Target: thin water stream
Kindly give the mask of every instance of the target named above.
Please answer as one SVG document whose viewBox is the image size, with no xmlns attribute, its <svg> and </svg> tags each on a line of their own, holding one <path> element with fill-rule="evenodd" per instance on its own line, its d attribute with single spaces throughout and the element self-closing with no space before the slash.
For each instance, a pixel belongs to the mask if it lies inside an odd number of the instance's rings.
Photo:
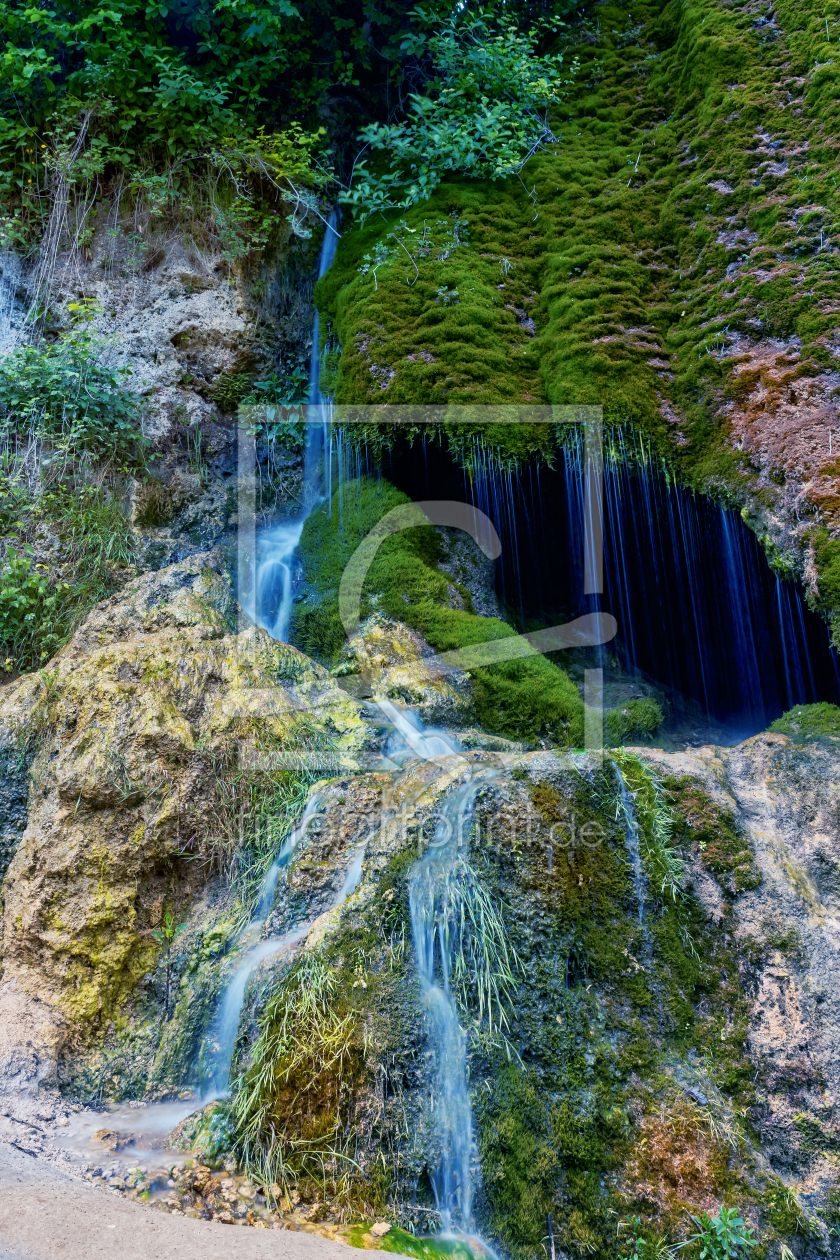
<svg viewBox="0 0 840 1260">
<path fill-rule="evenodd" d="M 434 1060 L 431 1105 L 439 1163 L 431 1179 L 444 1232 L 455 1229 L 468 1235 L 475 1233 L 473 1217 L 473 1165 L 476 1160 L 468 1085 L 465 1033 L 461 1027 L 451 986 L 452 959 L 457 940 L 449 882 L 454 863 L 468 842 L 476 793 L 494 772 L 485 768 L 476 772 L 475 777 L 445 799 L 430 846 L 414 866 L 409 879 L 409 899 L 412 934 L 421 993 Z"/>
<path fill-rule="evenodd" d="M 285 841 L 264 879 L 254 917 L 240 937 L 240 949 L 245 952 L 242 960 L 229 981 L 221 997 L 215 1039 L 217 1045 L 212 1075 L 214 1089 L 220 1094 L 227 1090 L 240 1017 L 249 980 L 259 965 L 269 957 L 291 948 L 305 937 L 311 925 L 306 922 L 278 938 L 260 939 L 266 921 L 272 910 L 279 875 L 305 837 L 310 824 L 317 814 L 322 802 L 320 792 L 310 794 L 301 817 Z"/>
<path fill-rule="evenodd" d="M 303 508 L 300 516 L 262 530 L 257 538 L 257 569 L 254 620 L 276 640 L 287 643 L 294 597 L 296 565 L 295 555 L 306 519 L 320 502 L 331 499 L 330 477 L 332 460 L 328 450 L 330 404 L 320 391 L 320 322 L 316 308 L 313 325 L 304 455 Z M 333 262 L 339 237 L 336 212 L 331 212 L 320 253 L 318 279 L 324 275 Z M 322 456 L 326 451 L 328 456 L 322 464 Z"/>
<path fill-rule="evenodd" d="M 649 956 L 652 949 L 647 913 L 647 886 L 641 853 L 640 830 L 636 815 L 634 798 L 628 787 L 626 780 L 618 764 L 613 762 L 619 793 L 619 799 L 625 830 L 625 840 L 633 878 L 634 895 L 637 907 L 637 916 L 645 957 Z"/>
</svg>

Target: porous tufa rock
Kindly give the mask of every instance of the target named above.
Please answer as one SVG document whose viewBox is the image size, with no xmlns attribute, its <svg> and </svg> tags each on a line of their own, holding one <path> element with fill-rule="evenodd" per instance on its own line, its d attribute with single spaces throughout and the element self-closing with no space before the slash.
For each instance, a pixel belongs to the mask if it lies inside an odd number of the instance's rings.
<svg viewBox="0 0 840 1260">
<path fill-rule="evenodd" d="M 36 746 L 26 826 L 5 881 L 3 981 L 0 987 L 0 1073 L 28 1089 L 54 1076 L 57 1055 L 71 1027 L 76 1036 L 106 1023 L 156 961 L 161 948 L 153 935 L 167 902 L 188 908 L 202 884 L 196 863 L 178 860 L 184 852 L 209 855 L 219 825 L 214 773 L 218 765 L 316 753 L 312 748 L 313 733 L 325 732 L 325 769 L 358 769 L 357 758 L 370 734 L 353 699 L 339 688 L 326 670 L 251 625 L 237 633 L 231 580 L 219 553 L 207 553 L 139 578 L 91 611 L 71 641 L 40 674 L 24 676 L 3 690 L 0 724 L 7 746 Z"/>
</svg>

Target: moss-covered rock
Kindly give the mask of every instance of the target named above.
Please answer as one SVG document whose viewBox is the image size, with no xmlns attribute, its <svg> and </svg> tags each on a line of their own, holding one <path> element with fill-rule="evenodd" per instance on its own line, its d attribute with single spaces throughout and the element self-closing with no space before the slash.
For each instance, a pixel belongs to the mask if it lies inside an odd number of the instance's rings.
<svg viewBox="0 0 840 1260">
<path fill-rule="evenodd" d="M 466 607 L 466 601 L 439 563 L 442 541 L 431 526 L 419 525 L 384 538 L 364 579 L 359 612 L 363 618 L 373 612 L 411 627 L 437 652 L 452 652 L 469 646 L 516 635 L 512 627 L 495 616 L 479 616 Z M 304 649 L 326 660 L 337 660 L 347 639 L 339 610 L 339 585 L 357 548 L 387 513 L 410 502 L 407 496 L 382 479 L 359 478 L 335 493 L 331 513 L 312 513 L 304 524 L 299 551 L 304 567 L 307 593 L 297 606 L 293 622 L 293 638 Z M 537 651 L 529 648 L 527 656 L 471 669 L 471 706 L 459 704 L 462 720 L 469 716 L 488 732 L 534 741 L 541 736 L 564 747 L 583 744 L 583 705 L 579 692 L 562 669 Z M 422 688 L 428 669 L 420 659 L 416 685 Z M 372 629 L 371 651 L 375 653 L 380 630 Z M 358 642 L 351 652 L 356 659 L 363 648 Z M 402 689 L 411 691 L 407 678 L 402 680 Z"/>
<path fill-rule="evenodd" d="M 822 8 L 784 1 L 764 16 L 745 4 L 708 0 L 687 7 L 668 0 L 648 0 L 631 8 L 612 3 L 585 6 L 560 38 L 579 57 L 578 77 L 553 121 L 559 144 L 528 162 L 521 181 L 483 183 L 451 179 L 429 201 L 387 221 L 344 232 L 337 259 L 315 294 L 342 351 L 334 389 L 338 403 L 460 405 L 594 404 L 604 406 L 606 422 L 623 420 L 645 430 L 680 478 L 741 507 L 776 565 L 804 580 L 813 601 L 830 620 L 840 604 L 836 574 L 840 501 L 834 397 L 838 388 L 837 289 L 834 236 L 837 208 L 832 128 L 836 113 L 832 45 Z M 524 423 L 483 426 L 478 412 L 471 422 L 430 426 L 429 436 L 446 439 L 466 464 L 479 433 L 489 456 L 505 464 L 547 456 L 555 440 L 548 426 Z M 375 276 L 363 257 L 374 249 L 385 257 Z"/>
<path fill-rule="evenodd" d="M 230 634 L 231 584 L 219 557 L 209 554 L 141 578 L 93 611 L 61 654 L 37 675 L 24 677 L 4 689 L 2 719 L 8 738 L 35 751 L 27 823 L 4 881 L 3 992 L 34 1001 L 49 1019 L 80 1039 L 126 1022 L 131 1002 L 148 1002 L 154 1025 L 166 1024 L 178 1002 L 190 937 L 176 938 L 175 927 L 194 913 L 192 945 L 225 913 L 224 897 L 205 898 L 208 876 L 228 863 L 234 828 L 226 833 L 225 786 L 233 774 L 244 784 L 249 773 L 264 773 L 281 783 L 297 763 L 311 762 L 316 779 L 327 768 L 352 767 L 369 734 L 355 703 L 320 667 L 254 629 Z M 144 1034 L 147 1054 L 156 1052 L 159 1032 Z M 14 1041 L 16 1026 L 6 1026 L 3 1034 Z"/>
</svg>

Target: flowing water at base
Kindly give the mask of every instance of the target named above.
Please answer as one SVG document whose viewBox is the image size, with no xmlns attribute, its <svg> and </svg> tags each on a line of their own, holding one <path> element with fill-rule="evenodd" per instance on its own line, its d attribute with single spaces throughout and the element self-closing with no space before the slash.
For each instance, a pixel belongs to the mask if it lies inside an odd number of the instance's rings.
<svg viewBox="0 0 840 1260">
<path fill-rule="evenodd" d="M 167 1134 L 197 1109 L 198 1101 L 193 1094 L 189 1099 L 154 1103 L 128 1103 L 112 1104 L 101 1110 L 87 1108 L 69 1115 L 67 1124 L 51 1137 L 52 1143 L 76 1160 L 96 1164 L 108 1163 L 116 1158 L 152 1164 L 161 1168 L 184 1163 L 189 1156 L 188 1152 L 169 1151 L 166 1147 Z M 200 1105 L 213 1101 L 209 1096 Z"/>
<path fill-rule="evenodd" d="M 459 1022 L 455 1000 L 450 986 L 453 952 L 458 942 L 458 928 L 448 880 L 459 853 L 468 847 L 475 798 L 481 787 L 495 772 L 484 768 L 473 779 L 446 798 L 427 852 L 416 862 L 409 879 L 409 898 L 412 933 L 423 1006 L 426 1012 L 429 1039 L 434 1058 L 431 1109 L 438 1150 L 438 1165 L 431 1178 L 443 1229 L 456 1229 L 466 1235 L 474 1233 L 472 1165 L 476 1162 L 467 1075 L 466 1038 Z"/>
</svg>

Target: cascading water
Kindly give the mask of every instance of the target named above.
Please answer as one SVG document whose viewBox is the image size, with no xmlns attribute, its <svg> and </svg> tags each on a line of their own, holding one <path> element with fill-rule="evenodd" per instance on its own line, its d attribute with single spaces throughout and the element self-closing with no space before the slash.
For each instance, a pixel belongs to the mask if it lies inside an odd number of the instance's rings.
<svg viewBox="0 0 840 1260">
<path fill-rule="evenodd" d="M 472 1166 L 476 1159 L 467 1076 L 466 1043 L 450 984 L 453 950 L 458 946 L 450 881 L 453 866 L 469 839 L 475 798 L 483 783 L 496 772 L 492 769 L 468 770 L 471 780 L 445 798 L 432 841 L 409 875 L 409 901 L 412 937 L 420 986 L 421 1001 L 427 1015 L 429 1039 L 435 1063 L 432 1084 L 431 1109 L 437 1146 L 438 1166 L 431 1178 L 443 1230 L 474 1235 Z M 378 700 L 378 706 L 413 756 L 428 760 L 458 754 L 458 744 L 443 732 L 426 730 L 416 715 L 403 711 L 389 700 Z"/>
<path fill-rule="evenodd" d="M 306 519 L 315 506 L 331 493 L 330 476 L 331 458 L 324 460 L 323 483 L 321 476 L 322 456 L 327 449 L 327 437 L 329 430 L 329 403 L 320 392 L 320 331 L 319 316 L 316 309 L 313 325 L 308 397 L 305 426 L 304 469 L 302 515 L 261 531 L 257 540 L 257 563 L 255 621 L 278 641 L 287 642 L 294 596 L 295 574 L 295 555 Z M 329 216 L 319 260 L 318 279 L 326 273 L 334 259 L 338 241 L 337 215 L 334 210 Z"/>
<path fill-rule="evenodd" d="M 432 1089 L 431 1109 L 438 1149 L 439 1164 L 431 1180 L 444 1231 L 455 1229 L 467 1234 L 474 1233 L 472 1165 L 476 1157 L 473 1138 L 472 1115 L 467 1082 L 466 1039 L 460 1025 L 450 983 L 453 951 L 457 942 L 457 928 L 453 917 L 448 876 L 470 832 L 475 798 L 481 786 L 494 772 L 485 770 L 446 799 L 428 850 L 416 863 L 409 878 L 409 899 L 412 935 L 421 990 L 421 1000 L 428 1017 L 429 1038 L 435 1061 Z"/>
<path fill-rule="evenodd" d="M 407 748 L 409 754 L 427 759 L 443 756 L 457 752 L 460 746 L 451 736 L 439 730 L 426 728 L 412 712 L 403 710 L 387 699 L 380 699 L 374 701 L 393 728 L 397 741 Z"/>
<path fill-rule="evenodd" d="M 608 430 L 604 466 L 604 591 L 599 606 L 617 616 L 618 632 L 614 647 L 630 670 L 637 669 L 677 696 L 687 698 L 723 728 L 728 743 L 756 733 L 793 705 L 821 701 L 840 703 L 840 667 L 824 622 L 807 607 L 800 588 L 771 571 L 759 541 L 737 512 L 677 484 L 633 432 L 617 427 Z M 582 565 L 586 450 L 581 431 L 572 428 L 552 470 L 533 465 L 520 478 L 494 464 L 491 451 L 478 447 L 468 473 L 455 466 L 444 450 L 430 444 L 422 461 L 396 447 L 389 476 L 411 498 L 459 498 L 488 514 L 504 545 L 498 566 L 498 590 L 509 611 L 531 624 L 557 624 L 592 610 L 590 597 L 584 595 Z"/>
<path fill-rule="evenodd" d="M 261 933 L 272 908 L 279 874 L 306 835 L 309 825 L 321 806 L 321 796 L 317 792 L 310 795 L 301 818 L 284 842 L 278 855 L 264 878 L 253 920 L 243 931 L 240 941 L 247 952 L 228 983 L 220 1002 L 215 1039 L 218 1047 L 215 1053 L 212 1074 L 214 1090 L 221 1093 L 227 1088 L 240 1017 L 249 980 L 255 970 L 265 959 L 298 943 L 308 932 L 310 924 L 301 925 L 278 938 L 260 940 Z M 353 890 L 346 879 L 336 904 L 346 899 Z"/>
</svg>

